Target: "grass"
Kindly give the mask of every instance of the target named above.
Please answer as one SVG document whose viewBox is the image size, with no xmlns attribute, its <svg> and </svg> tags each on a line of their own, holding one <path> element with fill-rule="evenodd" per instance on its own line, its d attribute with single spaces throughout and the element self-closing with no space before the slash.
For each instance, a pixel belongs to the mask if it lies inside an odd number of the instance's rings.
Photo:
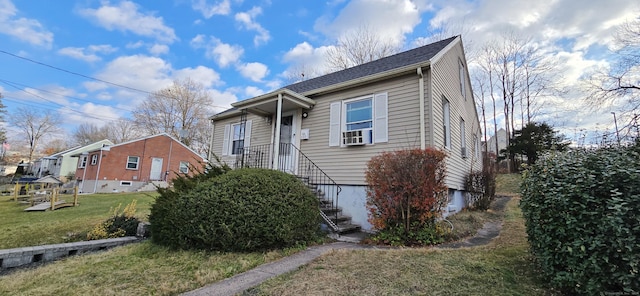
<svg viewBox="0 0 640 296">
<path fill-rule="evenodd" d="M 115 248 L 103 252 L 80 256 L 76 256 L 35 268 L 19 270 L 0 277 L 0 295 L 173 295 L 192 290 L 248 270 L 264 263 L 278 259 L 297 251 L 297 249 L 259 253 L 230 253 L 183 251 L 174 251 L 146 242 Z"/>
<path fill-rule="evenodd" d="M 140 295 L 144 294 L 171 295 L 192 290 L 248 270 L 262 264 L 284 257 L 300 250 L 300 248 L 264 252 L 244 253 L 229 253 L 194 251 L 177 251 L 158 246 L 147 241 L 111 249 L 103 252 L 79 256 L 75 256 L 36 267 L 15 270 L 0 277 L 0 295 Z M 134 199 L 138 201 L 137 216 L 146 220 L 155 194 L 99 194 L 82 196 L 78 207 L 42 212 L 23 212 L 27 206 L 9 200 L 9 197 L 0 197 L 0 248 L 8 248 L 65 242 L 72 240 L 82 240 L 93 226 L 109 217 L 109 211 L 122 203 L 122 208 Z"/>
<path fill-rule="evenodd" d="M 59 209 L 54 211 L 36 212 L 25 212 L 24 209 L 30 206 L 13 201 L 10 196 L 0 196 L 0 249 L 77 241 L 86 239 L 86 233 L 95 225 L 108 218 L 110 209 L 117 207 L 120 203 L 123 207 L 135 199 L 137 200 L 137 216 L 143 220 L 147 220 L 150 207 L 154 199 L 155 193 L 130 193 L 126 194 L 103 194 L 81 195 L 79 199 L 79 206 Z M 69 197 L 62 197 L 69 202 Z"/>
<path fill-rule="evenodd" d="M 522 214 L 518 207 L 519 199 L 515 194 L 513 182 L 519 182 L 518 175 L 500 175 L 498 182 L 498 192 L 515 196 L 507 204 L 505 211 L 501 213 L 493 213 L 503 218 L 503 227 L 499 236 L 487 245 L 478 247 L 457 249 L 444 249 L 430 248 L 379 250 L 337 250 L 323 256 L 297 271 L 272 279 L 244 294 L 249 295 L 417 295 L 553 295 L 553 291 L 547 289 L 537 275 L 535 266 L 530 259 Z"/>
</svg>

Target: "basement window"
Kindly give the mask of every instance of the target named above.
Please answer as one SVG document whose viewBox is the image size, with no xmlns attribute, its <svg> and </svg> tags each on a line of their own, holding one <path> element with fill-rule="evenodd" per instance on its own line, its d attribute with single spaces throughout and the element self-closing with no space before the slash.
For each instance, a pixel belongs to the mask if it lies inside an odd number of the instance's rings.
<svg viewBox="0 0 640 296">
<path fill-rule="evenodd" d="M 132 182 L 130 181 L 120 181 L 120 186 L 132 186 Z"/>
</svg>

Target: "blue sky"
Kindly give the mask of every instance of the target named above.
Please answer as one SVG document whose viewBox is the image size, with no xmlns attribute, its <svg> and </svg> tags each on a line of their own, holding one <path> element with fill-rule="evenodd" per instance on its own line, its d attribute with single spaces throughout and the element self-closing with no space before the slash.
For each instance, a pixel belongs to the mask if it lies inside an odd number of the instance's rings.
<svg viewBox="0 0 640 296">
<path fill-rule="evenodd" d="M 289 84 L 300 70 L 324 72 L 324 54 L 339 37 L 364 24 L 403 48 L 410 49 L 444 25 L 463 25 L 463 41 L 470 47 L 477 46 L 508 31 L 531 37 L 562 64 L 566 83 L 571 86 L 590 67 L 608 64 L 607 49 L 615 26 L 638 15 L 640 4 L 629 0 L 596 1 L 558 0 L 551 2 L 500 0 L 341 0 L 321 1 L 177 0 L 155 1 L 150 0 L 112 1 L 77 0 L 50 1 L 0 0 L 0 89 L 9 112 L 20 106 L 58 112 L 65 121 L 65 128 L 69 133 L 80 123 L 88 122 L 100 125 L 120 117 L 128 117 L 130 112 L 147 94 L 167 86 L 175 79 L 192 78 L 208 88 L 214 100 L 211 112 L 221 111 L 235 101 L 252 97 Z M 558 124 L 574 129 L 579 123 L 565 124 L 562 117 L 581 118 L 580 127 L 591 128 L 612 125 L 611 116 L 588 114 L 569 99 L 563 98 L 548 104 Z M 68 73 L 73 72 L 112 83 L 108 84 Z M 122 85 L 136 90 L 113 86 Z"/>
</svg>

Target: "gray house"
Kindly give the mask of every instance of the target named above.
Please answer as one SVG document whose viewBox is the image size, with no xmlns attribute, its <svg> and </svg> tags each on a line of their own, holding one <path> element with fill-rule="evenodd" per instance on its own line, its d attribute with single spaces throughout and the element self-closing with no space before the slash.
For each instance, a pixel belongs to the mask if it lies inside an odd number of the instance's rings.
<svg viewBox="0 0 640 296">
<path fill-rule="evenodd" d="M 436 147 L 447 152 L 447 184 L 450 189 L 450 202 L 445 214 L 464 208 L 464 178 L 471 170 L 480 170 L 482 165 L 479 141 L 481 132 L 473 98 L 461 36 L 457 36 L 344 70 L 296 83 L 263 95 L 234 103 L 233 108 L 211 117 L 213 132 L 211 151 L 233 167 L 261 167 L 275 169 L 295 174 L 317 193 L 322 201 L 322 213 L 329 226 L 339 233 L 359 227 L 370 231 L 371 225 L 367 222 L 365 173 L 367 161 L 381 152 L 410 148 Z"/>
</svg>

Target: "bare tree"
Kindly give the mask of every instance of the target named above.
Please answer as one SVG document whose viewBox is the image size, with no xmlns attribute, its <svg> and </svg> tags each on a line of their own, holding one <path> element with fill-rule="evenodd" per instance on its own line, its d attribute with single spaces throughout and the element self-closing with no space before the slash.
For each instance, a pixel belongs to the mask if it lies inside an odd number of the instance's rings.
<svg viewBox="0 0 640 296">
<path fill-rule="evenodd" d="M 200 143 L 202 135 L 208 132 L 207 118 L 212 112 L 210 111 L 213 101 L 206 89 L 200 84 L 190 79 L 177 80 L 169 87 L 156 92 L 148 96 L 133 112 L 135 127 L 143 133 L 148 134 L 156 134 L 164 132 L 178 139 L 201 154 L 205 151 L 199 151 Z M 207 142 L 205 139 L 204 143 L 206 147 Z"/>
<path fill-rule="evenodd" d="M 107 138 L 108 137 L 104 130 L 95 124 L 91 123 L 83 123 L 76 128 L 72 135 L 73 140 L 76 144 L 81 145 L 87 145 Z"/>
<path fill-rule="evenodd" d="M 327 51 L 327 62 L 328 68 L 332 71 L 338 71 L 379 59 L 396 53 L 401 49 L 390 41 L 385 39 L 367 26 L 363 25 L 337 39 L 337 44 Z"/>
<path fill-rule="evenodd" d="M 23 136 L 27 141 L 29 145 L 29 149 L 28 162 L 31 162 L 34 153 L 43 137 L 52 136 L 61 131 L 60 125 L 62 122 L 58 115 L 47 111 L 41 114 L 37 113 L 34 109 L 24 108 L 18 108 L 9 118 L 9 122 L 15 127 L 19 129 Z"/>
<path fill-rule="evenodd" d="M 588 89 L 587 101 L 592 107 L 599 108 L 608 107 L 614 104 L 620 104 L 620 108 L 624 111 L 634 112 L 640 109 L 640 17 L 625 23 L 619 27 L 617 33 L 614 37 L 614 54 L 616 59 L 608 69 L 602 68 L 596 70 L 584 80 Z"/>
</svg>

